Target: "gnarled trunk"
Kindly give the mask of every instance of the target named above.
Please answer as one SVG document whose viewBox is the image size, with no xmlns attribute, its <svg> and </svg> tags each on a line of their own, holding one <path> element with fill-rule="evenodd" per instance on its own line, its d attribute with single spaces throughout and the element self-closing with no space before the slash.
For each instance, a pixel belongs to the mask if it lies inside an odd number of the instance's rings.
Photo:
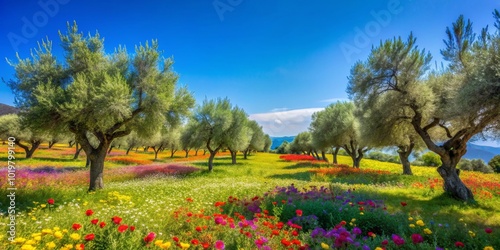
<svg viewBox="0 0 500 250">
<path fill-rule="evenodd" d="M 211 173 L 213 170 L 213 161 L 217 152 L 213 151 L 214 152 L 210 152 L 210 154 L 208 164 L 208 169 Z"/>
<path fill-rule="evenodd" d="M 130 151 L 133 147 L 128 147 L 126 153 L 126 155 L 128 155 Z"/>
<path fill-rule="evenodd" d="M 81 147 L 80 147 L 79 143 L 76 143 L 76 149 L 73 159 L 76 159 L 74 160 L 78 159 L 79 155 L 83 148 Z"/>
<path fill-rule="evenodd" d="M 453 155 L 446 157 L 441 157 L 442 165 L 436 169 L 443 179 L 444 183 L 443 187 L 445 192 L 457 199 L 465 201 L 473 201 L 474 197 L 472 192 L 462 181 L 459 176 L 460 170 L 456 168 L 456 166 L 460 160 L 461 156 L 457 155 Z"/>
<path fill-rule="evenodd" d="M 408 147 L 406 146 L 398 146 L 399 149 L 398 152 L 402 166 L 403 166 L 403 175 L 412 175 L 411 165 L 410 164 L 409 157 L 413 149 L 414 145 L 413 141 Z"/>
<path fill-rule="evenodd" d="M 170 158 L 174 158 L 175 152 L 178 150 L 172 149 L 171 148 L 171 153 Z"/>
<path fill-rule="evenodd" d="M 340 149 L 340 147 L 335 147 L 335 149 L 332 154 L 333 154 L 333 164 L 338 164 L 338 160 L 337 159 L 338 153 Z"/>
<path fill-rule="evenodd" d="M 93 149 L 91 152 L 87 153 L 87 157 L 90 162 L 90 174 L 89 191 L 95 191 L 98 189 L 103 189 L 104 187 L 103 178 L 104 162 L 106 155 L 108 147 L 109 146 L 105 145 L 97 149 Z"/>
<path fill-rule="evenodd" d="M 328 159 L 327 158 L 324 150 L 321 150 L 322 160 L 328 162 Z"/>
<path fill-rule="evenodd" d="M 49 140 L 48 148 L 51 149 L 57 142 L 57 140 L 51 140 L 50 142 Z"/>
<path fill-rule="evenodd" d="M 232 165 L 238 164 L 237 163 L 236 157 L 237 151 L 232 151 L 234 150 L 229 149 L 231 156 L 232 161 Z"/>
<path fill-rule="evenodd" d="M 30 141 L 31 145 L 31 149 L 29 146 L 23 144 L 20 140 L 16 140 L 15 142 L 17 145 L 25 150 L 26 158 L 27 159 L 33 158 L 32 157 L 33 155 L 36 150 L 40 145 L 41 144 L 41 140 L 32 140 Z"/>
<path fill-rule="evenodd" d="M 189 151 L 191 150 L 188 149 L 183 150 L 185 151 L 185 158 L 188 158 L 189 154 Z"/>
</svg>

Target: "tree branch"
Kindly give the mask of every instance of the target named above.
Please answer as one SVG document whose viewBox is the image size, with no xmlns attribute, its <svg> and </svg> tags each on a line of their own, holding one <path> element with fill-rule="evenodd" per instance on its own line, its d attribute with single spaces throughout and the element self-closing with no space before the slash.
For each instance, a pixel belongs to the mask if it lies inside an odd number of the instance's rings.
<svg viewBox="0 0 500 250">
<path fill-rule="evenodd" d="M 441 124 L 438 125 L 446 131 L 446 134 L 448 138 L 452 138 L 452 136 L 449 130 L 445 125 Z"/>
</svg>

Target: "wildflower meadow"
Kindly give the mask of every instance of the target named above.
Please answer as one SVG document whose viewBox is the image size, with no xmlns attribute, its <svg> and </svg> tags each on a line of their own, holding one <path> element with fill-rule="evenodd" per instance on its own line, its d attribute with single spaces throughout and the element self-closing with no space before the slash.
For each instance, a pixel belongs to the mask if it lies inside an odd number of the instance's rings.
<svg viewBox="0 0 500 250">
<path fill-rule="evenodd" d="M 433 167 L 413 167 L 414 176 L 401 176 L 401 165 L 364 159 L 359 169 L 350 167 L 350 158 L 341 155 L 337 165 L 303 156 L 266 153 L 253 153 L 246 159 L 239 155 L 237 164 L 231 165 L 231 156 L 224 152 L 217 154 L 213 173 L 206 170 L 207 155 L 191 153 L 186 159 L 181 151 L 172 158 L 169 152 L 161 152 L 155 162 L 153 152 L 137 151 L 125 156 L 125 150 L 116 149 L 107 160 L 104 175 L 106 187 L 96 192 L 87 193 L 88 171 L 85 167 L 85 155 L 73 160 L 68 148 L 62 144 L 50 149 L 41 147 L 35 159 L 19 159 L 16 171 L 16 198 L 15 238 L 6 233 L 11 229 L 8 207 L 8 183 L 1 181 L 0 249 L 209 249 L 496 249 L 500 249 L 500 176 L 466 171 L 460 175 L 474 193 L 477 202 L 465 203 L 453 199 L 444 194 L 441 180 Z M 2 149 L 0 158 L 7 159 L 6 151 Z M 3 181 L 7 170 L 0 170 Z"/>
</svg>

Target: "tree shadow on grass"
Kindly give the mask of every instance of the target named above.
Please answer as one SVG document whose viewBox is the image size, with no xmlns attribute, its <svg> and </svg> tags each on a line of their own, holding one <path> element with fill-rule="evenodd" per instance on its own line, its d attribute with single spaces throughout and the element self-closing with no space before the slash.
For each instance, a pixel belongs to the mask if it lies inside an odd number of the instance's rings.
<svg viewBox="0 0 500 250">
<path fill-rule="evenodd" d="M 286 174 L 277 174 L 269 176 L 268 178 L 285 179 L 292 179 L 306 181 L 310 181 L 312 180 L 311 177 L 312 174 L 308 171 L 305 171 L 301 172 Z"/>
<path fill-rule="evenodd" d="M 284 167 L 284 169 L 295 169 L 310 168 L 314 168 L 327 167 L 332 166 L 325 163 L 318 163 L 302 162 L 298 162 L 300 163 L 296 163 L 296 164 Z"/>
</svg>

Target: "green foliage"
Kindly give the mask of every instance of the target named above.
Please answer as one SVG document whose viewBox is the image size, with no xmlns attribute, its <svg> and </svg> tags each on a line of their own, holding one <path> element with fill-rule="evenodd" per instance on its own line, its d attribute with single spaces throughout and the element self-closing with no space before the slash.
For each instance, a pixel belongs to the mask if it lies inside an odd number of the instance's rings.
<svg viewBox="0 0 500 250">
<path fill-rule="evenodd" d="M 372 159 L 384 162 L 400 163 L 399 156 L 388 154 L 378 151 L 370 151 L 366 156 L 367 157 L 365 158 Z"/>
<path fill-rule="evenodd" d="M 473 160 L 465 159 L 461 159 L 461 160 L 458 165 L 459 168 L 463 170 L 470 171 L 478 171 L 484 173 L 494 173 L 493 168 L 488 165 L 486 165 L 482 159 L 471 159 Z"/>
<path fill-rule="evenodd" d="M 278 154 L 285 154 L 289 153 L 289 144 L 291 144 L 287 141 L 283 141 L 281 145 L 276 148 L 275 152 Z"/>
<path fill-rule="evenodd" d="M 440 157 L 436 154 L 432 152 L 428 152 L 424 154 L 423 154 L 420 159 L 422 160 L 425 166 L 432 166 L 436 167 L 441 165 L 442 163 Z"/>
<path fill-rule="evenodd" d="M 497 155 L 493 157 L 488 163 L 488 164 L 495 172 L 500 173 L 500 155 Z"/>
</svg>

